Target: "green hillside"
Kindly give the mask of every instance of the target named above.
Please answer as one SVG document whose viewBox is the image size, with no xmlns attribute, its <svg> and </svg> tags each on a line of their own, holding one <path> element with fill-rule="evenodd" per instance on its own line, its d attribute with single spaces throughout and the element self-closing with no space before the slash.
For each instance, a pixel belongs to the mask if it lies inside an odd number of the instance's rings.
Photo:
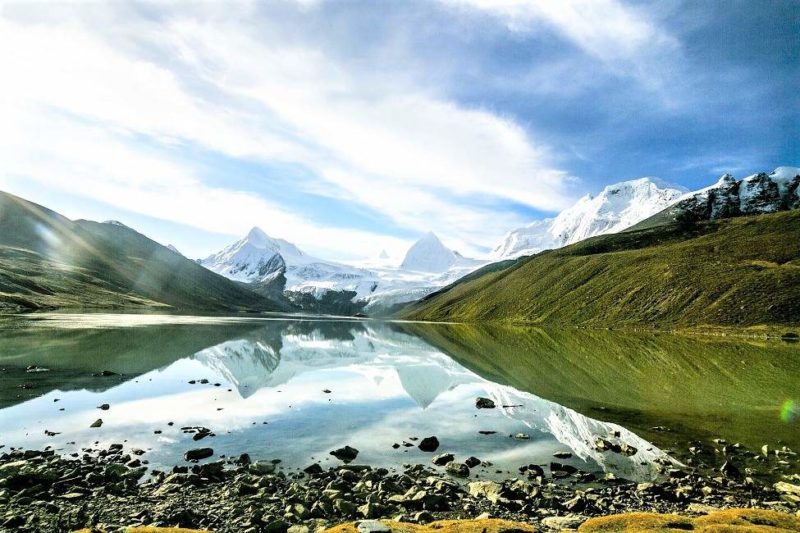
<svg viewBox="0 0 800 533">
<path fill-rule="evenodd" d="M 509 385 L 574 409 L 588 416 L 621 424 L 662 447 L 676 446 L 704 434 L 709 440 L 721 436 L 758 449 L 767 435 L 793 448 L 800 444 L 800 434 L 795 426 L 781 421 L 782 404 L 795 394 L 800 363 L 800 344 L 773 340 L 647 332 L 627 333 L 594 329 L 568 329 L 482 324 L 430 324 L 415 323 L 403 325 L 404 329 L 418 336 L 471 370 L 494 382 Z M 672 430 L 664 434 L 653 427 L 667 425 Z"/>
<path fill-rule="evenodd" d="M 596 326 L 641 326 L 654 327 L 788 325 L 800 325 L 800 210 L 780 213 L 699 223 L 690 227 L 674 224 L 597 237 L 558 250 L 545 252 L 516 261 L 509 266 L 458 282 L 405 309 L 401 314 L 406 319 L 444 321 L 491 321 Z"/>
<path fill-rule="evenodd" d="M 214 273 L 123 225 L 82 221 L 72 221 L 43 207 L 6 193 L 0 193 L 0 311 L 11 312 L 52 309 L 142 309 L 226 311 L 253 310 L 280 310 L 284 307 Z"/>
</svg>

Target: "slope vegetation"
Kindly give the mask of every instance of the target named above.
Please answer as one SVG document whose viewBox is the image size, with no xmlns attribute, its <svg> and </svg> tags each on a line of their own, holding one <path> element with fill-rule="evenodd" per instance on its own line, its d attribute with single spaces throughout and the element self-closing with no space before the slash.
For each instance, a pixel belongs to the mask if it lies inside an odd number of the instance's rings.
<svg viewBox="0 0 800 533">
<path fill-rule="evenodd" d="M 0 311 L 11 312 L 47 309 L 110 308 L 228 311 L 233 310 L 281 310 L 282 306 L 212 272 L 121 224 L 70 220 L 50 210 L 6 193 L 0 193 Z"/>
<path fill-rule="evenodd" d="M 433 294 L 403 311 L 402 316 L 408 319 L 442 321 L 491 321 L 602 326 L 644 326 L 653 327 L 787 325 L 800 325 L 800 211 L 794 211 L 697 223 L 690 227 L 674 224 L 588 239 L 565 248 L 521 259 L 504 268 L 483 271 Z"/>
</svg>

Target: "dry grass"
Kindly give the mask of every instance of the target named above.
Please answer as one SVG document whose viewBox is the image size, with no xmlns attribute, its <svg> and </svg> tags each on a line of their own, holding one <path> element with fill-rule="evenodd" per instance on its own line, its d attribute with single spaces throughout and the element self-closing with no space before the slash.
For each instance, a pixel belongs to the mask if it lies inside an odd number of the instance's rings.
<svg viewBox="0 0 800 533">
<path fill-rule="evenodd" d="M 418 525 L 384 520 L 380 521 L 390 527 L 393 533 L 426 533 L 430 532 L 441 533 L 512 533 L 533 532 L 537 531 L 533 526 L 525 524 L 496 519 L 487 519 L 483 520 L 448 520 L 438 521 L 425 525 Z M 325 531 L 325 533 L 359 533 L 353 522 L 336 526 Z"/>
<path fill-rule="evenodd" d="M 749 509 L 730 509 L 716 512 L 696 518 L 648 513 L 633 513 L 614 515 L 591 519 L 578 528 L 580 533 L 610 533 L 665 532 L 690 531 L 706 533 L 779 533 L 800 531 L 800 517 L 773 511 Z"/>
</svg>

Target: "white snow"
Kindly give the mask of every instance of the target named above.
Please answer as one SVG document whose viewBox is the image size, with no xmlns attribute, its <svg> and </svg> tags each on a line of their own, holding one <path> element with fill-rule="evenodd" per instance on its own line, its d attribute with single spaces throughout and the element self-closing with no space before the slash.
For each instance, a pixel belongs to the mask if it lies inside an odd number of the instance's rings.
<svg viewBox="0 0 800 533">
<path fill-rule="evenodd" d="M 368 267 L 353 266 L 319 259 L 309 255 L 287 241 L 270 237 L 259 228 L 253 228 L 247 236 L 213 255 L 201 261 L 202 265 L 219 274 L 240 282 L 262 282 L 275 278 L 281 268 L 285 268 L 286 290 L 309 293 L 320 299 L 326 291 L 355 291 L 354 300 L 367 302 L 366 309 L 370 310 L 416 300 L 452 282 L 485 263 L 464 257 L 446 248 L 433 233 L 426 235 L 411 247 L 401 267 L 391 266 L 384 253 L 375 261 L 368 262 Z"/>
<path fill-rule="evenodd" d="M 608 186 L 597 196 L 587 195 L 554 218 L 535 221 L 527 226 L 511 231 L 493 251 L 491 257 L 495 260 L 514 258 L 564 246 L 598 235 L 619 232 L 651 216 L 676 202 L 686 192 L 682 187 L 668 184 L 654 177 L 645 177 Z"/>
</svg>

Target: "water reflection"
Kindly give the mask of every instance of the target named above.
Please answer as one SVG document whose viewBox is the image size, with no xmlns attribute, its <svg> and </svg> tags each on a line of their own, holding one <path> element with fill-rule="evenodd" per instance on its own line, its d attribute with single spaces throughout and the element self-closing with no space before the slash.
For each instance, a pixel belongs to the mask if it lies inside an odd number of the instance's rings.
<svg viewBox="0 0 800 533">
<path fill-rule="evenodd" d="M 327 451 L 347 443 L 361 450 L 358 461 L 387 466 L 431 460 L 415 447 L 391 447 L 418 437 L 437 435 L 442 444 L 440 451 L 477 456 L 496 465 L 479 469 L 481 476 L 493 475 L 496 469 L 514 472 L 520 464 L 549 463 L 554 452 L 568 450 L 575 456 L 565 461 L 585 470 L 612 472 L 625 478 L 644 479 L 655 477 L 655 461 L 666 456 L 662 451 L 622 426 L 590 418 L 564 406 L 510 386 L 487 380 L 402 326 L 374 322 L 250 321 L 215 324 L 158 323 L 119 328 L 108 327 L 104 319 L 104 328 L 70 329 L 67 336 L 61 327 L 22 328 L 0 350 L 2 363 L 18 370 L 32 364 L 51 369 L 31 400 L 16 403 L 0 411 L 0 433 L 5 444 L 29 447 L 53 445 L 67 451 L 97 441 L 108 443 L 125 440 L 129 445 L 149 449 L 151 462 L 163 464 L 178 462 L 184 450 L 197 445 L 179 427 L 200 425 L 211 428 L 217 435 L 204 441 L 217 452 L 232 455 L 247 451 L 256 458 L 281 458 L 287 467 L 302 467 L 315 460 L 336 464 Z M 595 438 L 615 435 L 638 450 L 634 456 L 598 452 L 594 447 Z M 473 406 L 476 396 L 490 396 L 499 408 L 479 411 Z M 118 379 L 86 377 L 102 367 L 126 374 Z M 100 430 L 88 427 L 98 416 L 105 422 Z M 107 412 L 95 408 L 102 403 L 112 404 Z M 44 430 L 60 433 L 54 437 L 45 436 Z M 511 438 L 522 432 L 530 439 Z M 94 383 L 89 390 L 82 387 L 87 381 Z M 496 431 L 482 436 L 479 430 Z M 41 348 L 29 346 L 34 340 Z"/>
</svg>

